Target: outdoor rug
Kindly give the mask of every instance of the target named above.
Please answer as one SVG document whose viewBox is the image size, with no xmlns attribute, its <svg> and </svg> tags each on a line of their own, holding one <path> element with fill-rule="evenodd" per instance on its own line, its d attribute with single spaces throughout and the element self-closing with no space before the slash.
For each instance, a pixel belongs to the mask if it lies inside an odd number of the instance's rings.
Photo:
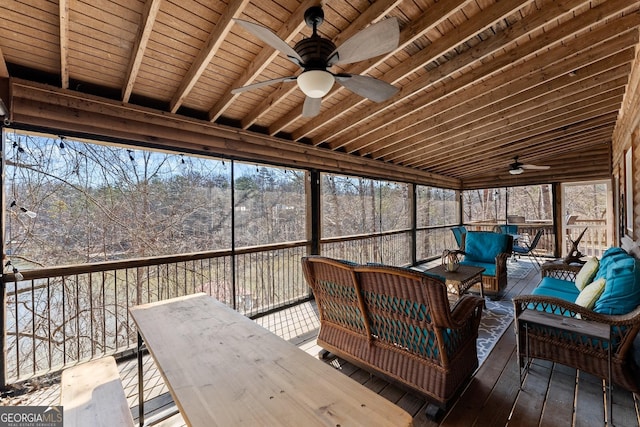
<svg viewBox="0 0 640 427">
<path fill-rule="evenodd" d="M 479 365 L 481 365 L 489 354 L 495 345 L 512 323 L 514 310 L 512 301 L 494 301 L 486 299 L 486 307 L 483 311 L 479 328 L 479 335 L 477 341 L 477 349 Z"/>
<path fill-rule="evenodd" d="M 508 278 L 517 279 L 521 279 L 525 278 L 534 267 L 532 263 L 528 260 L 523 259 L 519 259 L 515 262 L 511 261 L 512 260 L 507 260 L 507 274 Z"/>
</svg>

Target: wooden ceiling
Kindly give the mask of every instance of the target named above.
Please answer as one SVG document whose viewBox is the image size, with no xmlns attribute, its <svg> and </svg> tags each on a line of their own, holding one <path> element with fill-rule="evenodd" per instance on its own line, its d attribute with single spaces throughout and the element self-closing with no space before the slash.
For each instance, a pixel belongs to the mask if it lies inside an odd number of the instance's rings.
<svg viewBox="0 0 640 427">
<path fill-rule="evenodd" d="M 611 140 L 635 63 L 640 21 L 640 1 L 620 0 L 328 0 L 322 2 L 326 20 L 318 28 L 320 35 L 339 45 L 370 24 L 395 16 L 400 24 L 400 43 L 392 53 L 353 64 L 332 67 L 332 71 L 368 75 L 392 84 L 400 90 L 389 100 L 378 104 L 354 94 L 336 84 L 322 102 L 320 114 L 309 119 L 301 116 L 304 96 L 295 82 L 281 83 L 233 95 L 231 89 L 269 79 L 300 74 L 300 68 L 237 24 L 234 17 L 266 26 L 291 46 L 312 32 L 303 20 L 304 11 L 319 1 L 225 0 L 62 0 L 57 1 L 3 0 L 0 28 L 0 76 L 48 84 L 65 92 L 119 101 L 123 105 L 151 108 L 169 116 L 189 117 L 279 140 L 377 161 L 396 169 L 400 165 L 417 174 L 431 174 L 458 181 L 463 188 L 602 178 L 611 175 Z M 517 176 L 507 173 L 515 155 L 521 162 L 552 166 L 546 171 L 528 170 Z"/>
</svg>

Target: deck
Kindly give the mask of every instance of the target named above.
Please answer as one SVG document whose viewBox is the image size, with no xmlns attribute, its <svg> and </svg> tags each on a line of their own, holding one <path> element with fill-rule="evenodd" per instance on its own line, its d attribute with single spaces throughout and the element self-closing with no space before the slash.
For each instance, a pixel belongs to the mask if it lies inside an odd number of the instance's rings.
<svg viewBox="0 0 640 427">
<path fill-rule="evenodd" d="M 605 394 L 602 380 L 568 367 L 544 361 L 534 361 L 520 391 L 516 360 L 515 338 L 512 324 L 501 337 L 486 360 L 477 371 L 450 410 L 434 421 L 426 416 L 427 402 L 421 396 L 409 393 L 340 359 L 334 358 L 326 361 L 341 372 L 395 403 L 414 416 L 414 426 L 600 426 L 605 425 Z M 306 303 L 299 306 L 258 319 L 259 323 L 313 355 L 321 349 L 314 343 L 319 324 L 315 304 Z M 161 426 L 181 426 L 185 423 L 177 414 L 160 421 L 174 407 L 169 393 L 150 358 L 145 358 L 145 416 L 147 420 L 155 418 Z M 639 402 L 633 394 L 618 387 L 613 390 L 613 421 L 616 426 L 640 426 Z M 55 384 L 17 397 L 3 399 L 2 405 L 46 405 L 58 403 L 59 386 Z M 134 417 L 138 417 L 137 396 L 137 376 L 136 359 L 119 364 L 122 379 Z M 529 292 L 539 282 L 539 272 L 533 268 L 524 278 L 509 278 L 509 283 L 504 299 L 509 300 L 516 295 Z"/>
</svg>

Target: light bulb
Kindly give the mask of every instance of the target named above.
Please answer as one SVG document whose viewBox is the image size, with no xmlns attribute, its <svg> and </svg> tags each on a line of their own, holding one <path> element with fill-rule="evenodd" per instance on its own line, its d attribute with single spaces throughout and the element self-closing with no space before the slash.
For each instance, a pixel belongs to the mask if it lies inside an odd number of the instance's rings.
<svg viewBox="0 0 640 427">
<path fill-rule="evenodd" d="M 27 209 L 23 207 L 21 207 L 20 210 L 25 213 L 28 217 L 32 218 L 32 219 L 37 217 L 37 213 L 34 212 Z"/>
<path fill-rule="evenodd" d="M 308 70 L 310 71 L 305 71 L 296 78 L 299 87 L 305 95 L 311 98 L 321 98 L 327 94 L 331 89 L 335 81 L 334 76 L 329 72 L 322 70 Z"/>
<path fill-rule="evenodd" d="M 14 267 L 13 269 L 14 275 L 16 281 L 22 281 L 24 278 L 23 274 L 19 272 L 19 270 L 18 269 Z"/>
</svg>

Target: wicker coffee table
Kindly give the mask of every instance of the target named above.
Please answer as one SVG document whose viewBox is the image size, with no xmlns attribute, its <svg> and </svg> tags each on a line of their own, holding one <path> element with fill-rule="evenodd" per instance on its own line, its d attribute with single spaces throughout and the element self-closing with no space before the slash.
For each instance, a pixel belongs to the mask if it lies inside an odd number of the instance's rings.
<svg viewBox="0 0 640 427">
<path fill-rule="evenodd" d="M 440 265 L 426 270 L 426 272 L 444 277 L 448 292 L 457 295 L 458 299 L 470 288 L 477 283 L 479 283 L 480 295 L 484 299 L 484 295 L 482 279 L 482 274 L 485 270 L 484 268 L 464 265 L 460 265 L 456 271 L 452 272 L 447 271 L 444 265 Z"/>
</svg>

